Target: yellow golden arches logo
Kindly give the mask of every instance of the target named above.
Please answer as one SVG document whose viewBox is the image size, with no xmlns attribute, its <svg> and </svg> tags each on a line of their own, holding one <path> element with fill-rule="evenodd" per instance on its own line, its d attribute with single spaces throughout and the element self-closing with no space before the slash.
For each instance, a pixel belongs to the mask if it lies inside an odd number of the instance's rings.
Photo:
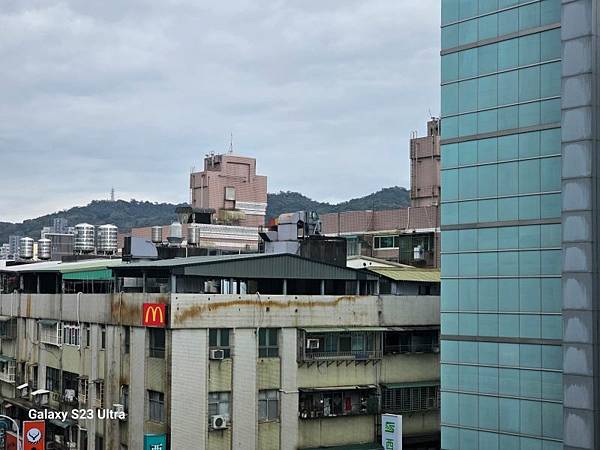
<svg viewBox="0 0 600 450">
<path fill-rule="evenodd" d="M 143 325 L 148 326 L 165 326 L 165 304 L 151 304 L 145 303 L 143 306 Z"/>
</svg>

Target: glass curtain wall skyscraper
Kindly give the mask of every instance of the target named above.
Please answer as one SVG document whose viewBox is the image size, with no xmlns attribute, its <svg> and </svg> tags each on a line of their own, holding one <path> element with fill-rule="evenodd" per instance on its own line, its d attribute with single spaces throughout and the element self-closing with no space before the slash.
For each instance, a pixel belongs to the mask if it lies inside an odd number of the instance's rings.
<svg viewBox="0 0 600 450">
<path fill-rule="evenodd" d="M 442 226 L 441 368 L 442 384 L 442 448 L 449 450 L 557 450 L 563 448 L 563 333 L 561 203 L 561 0 L 442 0 L 441 102 Z"/>
</svg>

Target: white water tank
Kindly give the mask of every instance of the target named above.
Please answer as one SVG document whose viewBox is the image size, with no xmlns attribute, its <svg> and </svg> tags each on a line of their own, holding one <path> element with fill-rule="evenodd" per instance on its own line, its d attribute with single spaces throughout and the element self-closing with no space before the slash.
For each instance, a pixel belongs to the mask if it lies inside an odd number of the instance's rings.
<svg viewBox="0 0 600 450">
<path fill-rule="evenodd" d="M 21 258 L 26 259 L 32 259 L 33 257 L 33 250 L 34 240 L 28 237 L 24 237 L 20 239 L 19 245 L 20 253 L 19 253 Z"/>
<path fill-rule="evenodd" d="M 118 242 L 117 237 L 118 233 L 118 229 L 115 225 L 109 224 L 98 227 L 97 250 L 98 252 L 108 254 L 116 254 L 118 247 Z"/>
<path fill-rule="evenodd" d="M 95 226 L 85 223 L 80 223 L 75 226 L 75 233 L 74 250 L 79 253 L 92 253 L 95 249 Z"/>
<path fill-rule="evenodd" d="M 41 238 L 43 239 L 38 240 L 38 258 L 42 260 L 49 260 L 51 257 L 51 246 L 52 242 L 51 240 L 46 238 Z"/>
</svg>

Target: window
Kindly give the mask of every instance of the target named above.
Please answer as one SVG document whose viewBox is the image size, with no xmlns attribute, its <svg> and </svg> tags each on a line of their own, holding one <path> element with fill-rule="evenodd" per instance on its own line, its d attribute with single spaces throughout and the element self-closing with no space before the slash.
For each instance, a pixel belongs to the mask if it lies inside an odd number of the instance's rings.
<svg viewBox="0 0 600 450">
<path fill-rule="evenodd" d="M 102 380 L 96 380 L 95 383 L 95 406 L 98 408 L 103 408 L 104 406 L 104 381 Z"/>
<path fill-rule="evenodd" d="M 78 401 L 78 394 L 79 382 L 77 373 L 70 372 L 63 370 L 62 375 L 62 381 L 63 401 L 64 401 L 70 404 L 76 404 Z"/>
<path fill-rule="evenodd" d="M 53 392 L 60 392 L 60 373 L 59 369 L 54 368 L 50 367 L 46 367 L 46 389 Z"/>
<path fill-rule="evenodd" d="M 300 390 L 299 411 L 301 419 L 308 419 L 326 417 L 357 415 L 377 414 L 378 410 L 378 398 L 374 389 L 360 389 L 348 390 L 344 389 L 321 392 L 315 392 L 310 389 Z"/>
<path fill-rule="evenodd" d="M 375 236 L 374 239 L 374 248 L 377 249 L 398 248 L 398 236 Z"/>
<path fill-rule="evenodd" d="M 228 201 L 235 201 L 236 199 L 236 191 L 235 187 L 225 187 L 225 200 Z"/>
<path fill-rule="evenodd" d="M 279 392 L 276 390 L 260 390 L 259 393 L 259 421 L 273 421 L 278 419 L 279 415 Z"/>
<path fill-rule="evenodd" d="M 149 356 L 156 358 L 164 358 L 165 354 L 165 330 L 161 328 L 148 328 L 149 336 Z"/>
<path fill-rule="evenodd" d="M 223 350 L 225 358 L 230 358 L 230 329 L 226 328 L 222 329 L 209 329 L 209 350 Z"/>
<path fill-rule="evenodd" d="M 149 420 L 156 422 L 164 422 L 165 418 L 164 413 L 164 393 L 148 390 L 149 406 Z"/>
<path fill-rule="evenodd" d="M 124 408 L 124 412 L 128 412 L 129 400 L 129 385 L 122 385 L 121 388 L 121 402 Z"/>
<path fill-rule="evenodd" d="M 231 395 L 230 392 L 210 392 L 208 398 L 208 415 L 209 425 L 211 422 L 211 418 L 216 415 L 224 416 L 229 421 L 230 413 L 230 406 L 231 404 L 230 399 Z"/>
<path fill-rule="evenodd" d="M 15 383 L 16 362 L 14 359 L 10 358 L 2 359 L 0 362 L 0 380 L 10 383 Z"/>
<path fill-rule="evenodd" d="M 39 328 L 39 336 L 40 342 L 47 344 L 60 346 L 62 342 L 62 336 L 59 328 L 60 324 L 56 321 L 49 321 L 41 320 Z"/>
<path fill-rule="evenodd" d="M 78 394 L 79 402 L 84 405 L 88 404 L 87 403 L 88 395 L 88 391 L 89 387 L 88 378 L 83 377 L 79 379 Z"/>
<path fill-rule="evenodd" d="M 91 341 L 91 327 L 89 323 L 84 325 L 85 329 L 85 345 L 88 349 L 90 347 Z"/>
<path fill-rule="evenodd" d="M 102 325 L 100 328 L 101 338 L 101 350 L 105 350 L 106 346 L 106 326 Z"/>
<path fill-rule="evenodd" d="M 400 332 L 390 331 L 385 333 L 384 354 L 411 353 L 427 353 L 439 351 L 439 330 L 416 330 L 414 331 L 404 331 Z"/>
<path fill-rule="evenodd" d="M 129 354 L 130 352 L 130 346 L 131 328 L 129 327 L 125 327 L 124 344 L 124 352 L 125 354 Z"/>
<path fill-rule="evenodd" d="M 440 395 L 439 386 L 434 386 L 399 387 L 387 388 L 383 390 L 382 408 L 384 413 L 402 413 L 420 411 L 435 409 L 439 409 L 440 401 L 439 397 Z"/>
<path fill-rule="evenodd" d="M 74 323 L 64 323 L 62 330 L 62 336 L 63 344 L 67 345 L 76 346 L 80 346 L 80 326 Z"/>
<path fill-rule="evenodd" d="M 12 339 L 16 338 L 16 318 L 11 318 L 7 316 L 2 316 L 0 319 L 0 338 L 5 339 Z"/>
<path fill-rule="evenodd" d="M 259 357 L 279 357 L 278 339 L 279 329 L 275 328 L 263 328 L 259 330 Z"/>
</svg>

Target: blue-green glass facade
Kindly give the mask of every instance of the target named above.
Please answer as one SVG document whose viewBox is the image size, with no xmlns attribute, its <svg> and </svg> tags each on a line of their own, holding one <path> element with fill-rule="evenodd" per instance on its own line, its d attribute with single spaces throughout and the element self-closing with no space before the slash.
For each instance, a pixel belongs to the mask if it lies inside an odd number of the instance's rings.
<svg viewBox="0 0 600 450">
<path fill-rule="evenodd" d="M 441 149 L 442 173 L 442 278 L 441 315 L 442 448 L 448 450 L 557 450 L 563 448 L 562 374 L 561 221 L 561 73 L 560 0 L 442 0 Z"/>
</svg>

